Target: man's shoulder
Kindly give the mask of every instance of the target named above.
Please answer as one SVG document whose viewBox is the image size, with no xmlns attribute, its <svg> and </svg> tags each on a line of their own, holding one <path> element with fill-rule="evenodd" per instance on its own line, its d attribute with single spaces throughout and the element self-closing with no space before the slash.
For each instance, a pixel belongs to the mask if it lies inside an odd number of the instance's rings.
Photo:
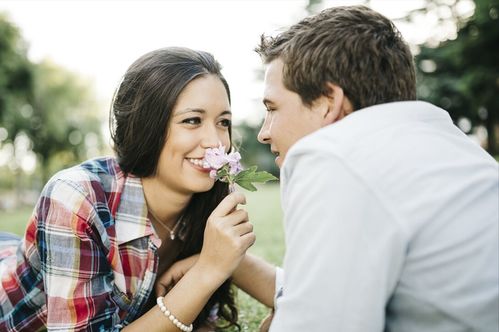
<svg viewBox="0 0 499 332">
<path fill-rule="evenodd" d="M 370 154 L 368 150 L 381 148 L 387 151 L 394 145 L 401 143 L 409 144 L 420 135 L 417 128 L 424 126 L 428 127 L 443 123 L 447 126 L 452 126 L 452 122 L 447 112 L 429 103 L 417 101 L 408 101 L 404 102 L 396 102 L 371 106 L 354 112 L 342 119 L 332 124 L 326 126 L 302 138 L 290 150 L 287 156 L 310 154 L 336 155 L 351 158 L 360 157 L 364 160 L 363 152 Z"/>
</svg>

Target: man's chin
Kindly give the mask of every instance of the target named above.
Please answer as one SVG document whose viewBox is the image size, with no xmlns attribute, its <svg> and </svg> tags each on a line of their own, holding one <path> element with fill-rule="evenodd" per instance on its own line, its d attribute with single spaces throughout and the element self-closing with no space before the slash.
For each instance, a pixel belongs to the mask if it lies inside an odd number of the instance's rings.
<svg viewBox="0 0 499 332">
<path fill-rule="evenodd" d="M 275 159 L 275 163 L 279 169 L 280 168 L 281 168 L 283 161 L 283 157 L 279 155 L 279 157 L 278 155 Z"/>
</svg>

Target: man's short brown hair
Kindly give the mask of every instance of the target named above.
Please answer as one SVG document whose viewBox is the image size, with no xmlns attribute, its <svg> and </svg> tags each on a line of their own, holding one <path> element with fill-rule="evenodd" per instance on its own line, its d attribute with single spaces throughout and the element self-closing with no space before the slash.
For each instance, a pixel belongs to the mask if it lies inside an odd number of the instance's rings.
<svg viewBox="0 0 499 332">
<path fill-rule="evenodd" d="M 416 82 L 413 58 L 409 48 L 392 21 L 375 11 L 363 6 L 346 6 L 327 9 L 316 15 L 306 18 L 275 37 L 262 36 L 260 44 L 256 50 L 267 64 L 278 58 L 284 61 L 283 82 L 286 88 L 299 94 L 304 104 L 309 105 L 320 96 L 328 94 L 327 81 L 340 86 L 352 104 L 355 110 L 374 105 L 390 102 L 416 99 Z"/>
</svg>

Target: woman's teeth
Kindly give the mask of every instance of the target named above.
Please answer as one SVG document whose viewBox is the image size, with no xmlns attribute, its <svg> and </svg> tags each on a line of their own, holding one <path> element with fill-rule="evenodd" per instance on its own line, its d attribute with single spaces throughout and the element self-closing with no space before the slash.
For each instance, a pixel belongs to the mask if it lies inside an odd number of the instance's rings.
<svg viewBox="0 0 499 332">
<path fill-rule="evenodd" d="M 194 165 L 201 167 L 205 166 L 204 165 L 204 163 L 203 159 L 199 159 L 189 158 L 187 160 Z"/>
</svg>

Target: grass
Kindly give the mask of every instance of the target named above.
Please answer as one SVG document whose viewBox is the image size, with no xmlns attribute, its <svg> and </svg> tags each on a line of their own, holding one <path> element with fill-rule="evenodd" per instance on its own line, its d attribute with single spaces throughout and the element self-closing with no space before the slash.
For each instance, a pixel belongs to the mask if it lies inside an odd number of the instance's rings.
<svg viewBox="0 0 499 332">
<path fill-rule="evenodd" d="M 16 234 L 22 236 L 25 230 L 26 225 L 31 214 L 33 209 L 32 207 L 24 207 L 14 211 L 10 211 L 6 212 L 4 211 L 0 211 L 0 232 L 8 232 Z"/>
<path fill-rule="evenodd" d="M 258 192 L 246 192 L 247 200 L 246 208 L 249 214 L 250 220 L 253 224 L 257 240 L 255 244 L 249 251 L 275 264 L 280 266 L 284 252 L 284 244 L 282 224 L 282 217 L 279 198 L 279 188 L 278 184 L 268 184 L 259 187 Z M 239 307 L 239 321 L 243 331 L 258 331 L 258 327 L 261 321 L 268 313 L 268 309 L 250 297 L 242 291 L 238 291 L 237 299 Z M 24 233 L 26 224 L 32 211 L 31 207 L 27 208 L 22 208 L 14 212 L 6 212 L 0 211 L 0 231 L 14 233 L 20 235 Z M 230 332 L 237 331 L 234 329 L 229 329 Z"/>
<path fill-rule="evenodd" d="M 284 237 L 282 225 L 282 216 L 279 197 L 280 197 L 278 184 L 260 186 L 258 192 L 247 193 L 247 210 L 249 214 L 250 220 L 253 224 L 257 240 L 255 244 L 250 250 L 250 252 L 261 257 L 274 264 L 281 265 L 282 260 L 284 253 Z M 239 322 L 243 331 L 258 331 L 258 327 L 263 318 L 268 314 L 269 310 L 264 306 L 243 292 L 238 290 Z M 236 329 L 230 329 L 231 332 L 236 331 Z"/>
</svg>

